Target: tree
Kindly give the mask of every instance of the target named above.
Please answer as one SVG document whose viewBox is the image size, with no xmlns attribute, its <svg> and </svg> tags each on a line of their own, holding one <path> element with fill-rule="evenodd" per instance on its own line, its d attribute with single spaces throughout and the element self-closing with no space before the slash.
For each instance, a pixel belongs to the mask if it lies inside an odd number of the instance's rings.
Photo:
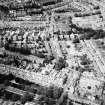
<svg viewBox="0 0 105 105">
<path fill-rule="evenodd" d="M 7 86 L 9 85 L 9 80 L 4 80 L 4 85 Z"/>
<path fill-rule="evenodd" d="M 97 10 L 101 8 L 99 6 L 95 6 L 95 7 L 93 8 Z"/>
<path fill-rule="evenodd" d="M 68 77 L 67 75 L 66 75 L 63 81 L 63 85 L 66 84 Z"/>
<path fill-rule="evenodd" d="M 43 62 L 44 64 L 48 64 L 52 62 L 51 61 L 55 58 L 52 56 L 49 56 L 45 57 L 45 58 Z"/>
<path fill-rule="evenodd" d="M 34 97 L 34 95 L 27 93 L 26 92 L 22 98 L 21 96 L 21 103 L 24 104 L 28 101 L 32 101 Z"/>
<path fill-rule="evenodd" d="M 20 78 L 16 77 L 15 80 L 17 83 L 18 83 L 22 84 L 26 81 Z"/>
<path fill-rule="evenodd" d="M 16 101 L 20 100 L 20 97 L 18 95 L 14 94 L 12 96 L 12 101 Z"/>
<path fill-rule="evenodd" d="M 54 85 L 53 94 L 53 98 L 56 99 L 60 98 L 63 92 L 63 88 L 62 88 L 55 86 Z"/>
<path fill-rule="evenodd" d="M 63 89 L 56 86 L 51 86 L 47 89 L 46 94 L 46 96 L 53 99 L 57 99 L 60 98 L 61 95 L 63 91 Z"/>
<path fill-rule="evenodd" d="M 12 80 L 16 77 L 12 74 L 9 74 L 8 77 L 9 80 Z"/>
<path fill-rule="evenodd" d="M 43 53 L 39 52 L 38 52 L 34 55 L 40 57 L 41 58 L 45 58 L 46 57 Z"/>
<path fill-rule="evenodd" d="M 87 65 L 91 63 L 91 62 L 87 57 L 87 55 L 83 55 L 81 58 L 81 65 Z"/>
<path fill-rule="evenodd" d="M 68 63 L 63 59 L 65 58 L 60 57 L 58 61 L 55 63 L 54 68 L 55 69 L 59 71 L 60 70 L 68 66 Z"/>
<path fill-rule="evenodd" d="M 80 43 L 80 42 L 79 38 L 74 38 L 73 43 Z"/>
<path fill-rule="evenodd" d="M 53 98 L 53 86 L 50 86 L 47 90 L 46 95 L 47 97 L 52 98 Z"/>
</svg>

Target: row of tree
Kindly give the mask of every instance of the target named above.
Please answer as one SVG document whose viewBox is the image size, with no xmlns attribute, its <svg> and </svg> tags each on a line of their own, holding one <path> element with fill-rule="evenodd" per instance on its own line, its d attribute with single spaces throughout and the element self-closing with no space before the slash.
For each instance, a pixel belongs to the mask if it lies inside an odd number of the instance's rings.
<svg viewBox="0 0 105 105">
<path fill-rule="evenodd" d="M 87 39 L 87 40 L 92 38 L 95 39 L 104 38 L 105 36 L 105 31 L 101 29 L 93 30 L 95 29 L 89 28 L 83 28 L 79 27 L 74 24 L 71 24 L 70 27 L 76 29 L 76 33 L 82 34 L 80 37 L 80 39 Z"/>
<path fill-rule="evenodd" d="M 84 17 L 94 15 L 101 14 L 101 11 L 97 11 L 93 13 L 89 13 L 81 14 L 83 13 L 75 14 L 75 17 Z"/>
<path fill-rule="evenodd" d="M 6 48 L 4 49 L 14 52 L 18 52 L 25 55 L 30 55 L 31 53 L 29 49 L 27 48 L 28 49 L 24 48 L 16 48 L 15 46 L 11 46 L 8 42 L 4 47 Z"/>
</svg>

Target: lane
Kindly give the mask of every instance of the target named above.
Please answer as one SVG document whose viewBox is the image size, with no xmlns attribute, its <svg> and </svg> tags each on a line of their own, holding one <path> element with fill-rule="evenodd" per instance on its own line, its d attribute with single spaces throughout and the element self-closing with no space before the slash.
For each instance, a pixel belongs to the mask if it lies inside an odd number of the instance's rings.
<svg viewBox="0 0 105 105">
<path fill-rule="evenodd" d="M 96 71 L 100 78 L 102 76 L 103 77 L 105 72 L 104 69 L 104 67 L 100 60 L 100 59 L 96 53 L 96 52 L 92 47 L 90 42 L 89 41 L 86 41 L 82 42 L 85 48 L 87 53 L 87 54 L 90 56 L 88 57 L 93 59 L 93 63 Z"/>
<path fill-rule="evenodd" d="M 89 41 L 87 41 L 87 42 L 89 46 L 90 50 L 94 57 L 96 62 L 97 62 L 97 64 L 99 67 L 103 75 L 104 75 L 105 71 L 104 69 L 105 69 L 104 63 L 103 63 L 101 58 L 100 60 L 99 54 L 97 54 L 95 49 L 92 47 L 92 43 Z"/>
<path fill-rule="evenodd" d="M 90 41 L 91 46 L 94 50 L 95 51 L 97 56 L 99 57 L 100 61 L 103 65 L 105 65 L 105 61 L 100 52 L 99 49 L 98 50 L 94 44 L 94 41 L 90 40 L 89 43 Z M 97 49 L 97 50 L 96 51 L 96 49 Z"/>
</svg>

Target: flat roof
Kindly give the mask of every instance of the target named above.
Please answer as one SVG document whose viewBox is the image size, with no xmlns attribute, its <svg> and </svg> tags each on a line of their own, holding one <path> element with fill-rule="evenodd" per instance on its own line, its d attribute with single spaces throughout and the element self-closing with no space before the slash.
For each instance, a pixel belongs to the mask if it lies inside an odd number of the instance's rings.
<svg viewBox="0 0 105 105">
<path fill-rule="evenodd" d="M 23 96 L 23 95 L 27 92 L 22 90 L 9 86 L 8 86 L 5 90 L 12 93 Z"/>
</svg>

